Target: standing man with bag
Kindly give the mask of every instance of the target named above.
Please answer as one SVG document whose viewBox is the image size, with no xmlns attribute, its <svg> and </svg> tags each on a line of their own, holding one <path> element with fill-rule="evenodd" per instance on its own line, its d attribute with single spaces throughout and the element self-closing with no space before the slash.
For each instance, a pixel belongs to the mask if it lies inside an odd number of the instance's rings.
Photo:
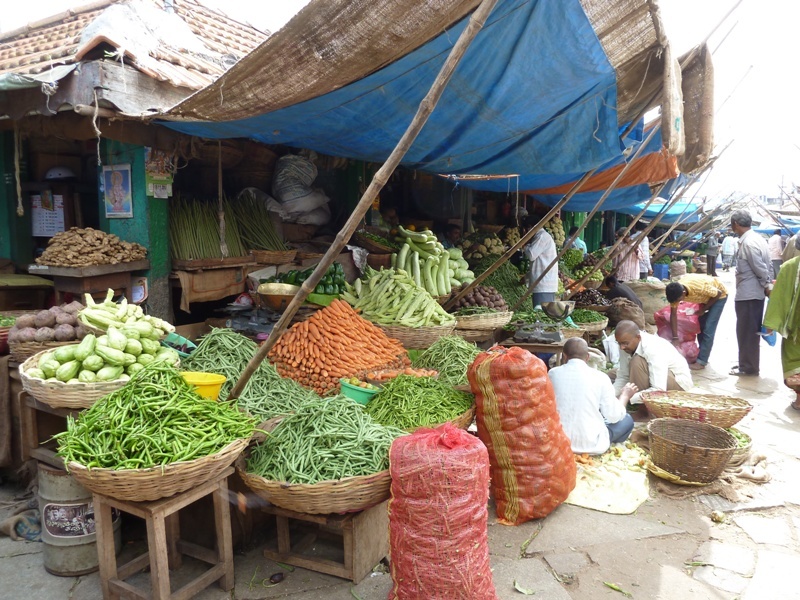
<svg viewBox="0 0 800 600">
<path fill-rule="evenodd" d="M 719 243 L 716 232 L 714 233 L 708 238 L 706 254 L 707 268 L 707 274 L 713 277 L 717 277 L 716 268 L 716 263 L 719 252 Z"/>
<path fill-rule="evenodd" d="M 772 269 L 767 242 L 757 233 L 751 230 L 752 220 L 750 213 L 745 210 L 737 210 L 731 216 L 731 228 L 738 237 L 740 242 L 737 254 L 735 307 L 737 320 L 736 327 L 738 345 L 739 364 L 729 373 L 736 376 L 758 376 L 760 369 L 760 333 L 766 297 L 770 294 L 768 287 L 773 278 Z"/>
</svg>

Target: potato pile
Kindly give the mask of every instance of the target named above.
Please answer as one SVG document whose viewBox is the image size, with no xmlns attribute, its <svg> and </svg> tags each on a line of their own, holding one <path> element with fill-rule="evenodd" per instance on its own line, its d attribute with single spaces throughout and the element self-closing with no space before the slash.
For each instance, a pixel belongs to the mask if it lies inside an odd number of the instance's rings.
<svg viewBox="0 0 800 600">
<path fill-rule="evenodd" d="M 9 343 L 39 342 L 67 342 L 79 339 L 85 335 L 85 331 L 78 321 L 78 313 L 84 306 L 76 301 L 71 303 L 53 307 L 36 313 L 27 314 L 17 317 L 15 325 L 9 332 L 8 337 Z"/>
<path fill-rule="evenodd" d="M 74 227 L 67 231 L 59 233 L 52 237 L 42 255 L 35 260 L 37 264 L 53 266 L 70 267 L 79 267 L 108 264 L 116 264 L 140 260 L 146 258 L 146 248 L 136 243 L 131 243 L 123 241 L 115 235 L 90 228 L 79 229 Z"/>
<path fill-rule="evenodd" d="M 502 296 L 494 287 L 488 286 L 477 286 L 455 304 L 452 310 L 457 310 L 461 308 L 476 306 L 492 308 L 500 312 L 508 311 L 508 307 Z"/>
</svg>

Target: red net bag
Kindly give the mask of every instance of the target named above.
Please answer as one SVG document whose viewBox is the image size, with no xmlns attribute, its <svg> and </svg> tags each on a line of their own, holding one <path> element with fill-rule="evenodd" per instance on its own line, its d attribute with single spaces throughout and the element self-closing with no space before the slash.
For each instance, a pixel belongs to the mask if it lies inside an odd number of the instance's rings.
<svg viewBox="0 0 800 600">
<path fill-rule="evenodd" d="M 392 589 L 388 600 L 497 600 L 489 562 L 487 512 L 489 477 L 489 461 L 486 448 L 481 441 L 448 423 L 434 429 L 423 429 L 395 440 L 390 449 L 391 497 L 389 506 Z"/>
<path fill-rule="evenodd" d="M 516 347 L 505 348 L 496 346 L 477 357 L 468 370 L 469 383 L 477 401 L 477 424 L 479 437 L 488 448 L 491 468 L 491 481 L 499 522 L 510 525 L 517 525 L 528 520 L 546 516 L 567 498 L 576 484 L 576 466 L 570 442 L 562 428 L 557 411 L 554 392 L 544 363 L 526 350 Z"/>
</svg>

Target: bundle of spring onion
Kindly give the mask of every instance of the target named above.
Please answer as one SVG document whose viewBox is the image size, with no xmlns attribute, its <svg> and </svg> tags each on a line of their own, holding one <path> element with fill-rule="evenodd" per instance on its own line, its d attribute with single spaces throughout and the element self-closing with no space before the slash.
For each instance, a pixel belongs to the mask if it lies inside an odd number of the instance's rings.
<svg viewBox="0 0 800 600">
<path fill-rule="evenodd" d="M 264 361 L 251 377 L 243 391 L 236 401 L 239 407 L 261 420 L 266 420 L 279 416 L 290 414 L 307 402 L 320 401 L 320 397 L 311 390 L 304 387 L 292 379 L 281 377 L 274 366 Z"/>
<path fill-rule="evenodd" d="M 257 199 L 252 188 L 247 188 L 240 193 L 237 198 L 230 203 L 230 207 L 235 218 L 243 241 L 248 249 L 259 250 L 284 251 L 288 249 L 275 230 L 272 219 L 265 203 Z"/>
<path fill-rule="evenodd" d="M 365 275 L 368 279 L 364 283 L 359 279 L 354 284 L 352 291 L 345 292 L 341 297 L 361 312 L 366 319 L 381 325 L 396 325 L 410 327 L 424 327 L 453 324 L 456 318 L 447 313 L 427 291 L 416 284 L 413 278 L 403 270 L 382 270 L 376 273 L 369 269 Z"/>
<path fill-rule="evenodd" d="M 198 200 L 188 200 L 177 197 L 170 202 L 170 245 L 173 260 L 191 260 L 246 256 L 247 252 L 240 235 L 238 222 L 234 215 L 229 203 L 225 202 L 225 231 L 224 240 L 220 239 L 220 222 L 217 203 Z M 227 249 L 227 254 L 223 254 L 223 240 Z"/>
<path fill-rule="evenodd" d="M 126 385 L 101 399 L 75 419 L 68 417 L 67 430 L 54 436 L 58 441 L 58 453 L 67 463 L 74 461 L 88 468 L 127 469 L 141 469 L 197 459 L 216 453 L 235 440 L 249 438 L 253 433 L 256 421 L 229 403 L 209 401 L 196 393 L 175 368 L 164 363 L 152 363 L 134 375 Z"/>
<path fill-rule="evenodd" d="M 440 338 L 413 360 L 413 367 L 439 370 L 439 381 L 453 386 L 458 385 L 468 385 L 467 370 L 477 356 L 481 352 L 474 343 L 468 342 L 459 336 L 444 336 Z"/>
<path fill-rule="evenodd" d="M 376 421 L 384 425 L 409 430 L 421 427 L 435 426 L 451 420 L 466 412 L 472 407 L 474 400 L 471 394 L 458 391 L 448 384 L 431 377 L 418 377 L 406 375 L 400 375 L 387 382 L 365 407 L 366 412 Z"/>
<path fill-rule="evenodd" d="M 229 329 L 217 328 L 212 328 L 211 332 L 202 337 L 198 345 L 191 355 L 183 361 L 183 368 L 190 371 L 209 372 L 224 375 L 227 379 L 220 393 L 220 398 L 225 399 L 252 357 L 257 352 L 257 345 L 250 339 Z"/>
<path fill-rule="evenodd" d="M 306 404 L 280 422 L 263 443 L 255 447 L 247 462 L 247 472 L 275 481 L 281 482 L 311 484 L 354 476 L 370 475 L 387 469 L 389 449 L 393 440 L 406 432 L 377 424 L 358 404 L 343 396 L 336 397 Z"/>
</svg>

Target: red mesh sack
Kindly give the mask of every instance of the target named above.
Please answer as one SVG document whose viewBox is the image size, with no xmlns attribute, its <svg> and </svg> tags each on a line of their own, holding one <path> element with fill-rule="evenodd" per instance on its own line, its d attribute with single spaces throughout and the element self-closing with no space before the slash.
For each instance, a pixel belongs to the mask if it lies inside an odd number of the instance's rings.
<svg viewBox="0 0 800 600">
<path fill-rule="evenodd" d="M 569 439 L 564 432 L 558 415 L 553 388 L 543 362 L 529 352 L 518 347 L 505 348 L 496 346 L 477 357 L 467 372 L 470 385 L 477 402 L 477 424 L 479 436 L 489 451 L 492 487 L 499 520 L 502 524 L 516 525 L 528 520 L 546 516 L 567 498 L 576 484 L 576 466 Z"/>
<path fill-rule="evenodd" d="M 389 508 L 392 589 L 388 600 L 497 600 L 489 562 L 487 512 L 489 477 L 489 461 L 486 448 L 481 441 L 448 423 L 434 429 L 423 429 L 395 440 L 390 449 L 391 497 Z"/>
</svg>

